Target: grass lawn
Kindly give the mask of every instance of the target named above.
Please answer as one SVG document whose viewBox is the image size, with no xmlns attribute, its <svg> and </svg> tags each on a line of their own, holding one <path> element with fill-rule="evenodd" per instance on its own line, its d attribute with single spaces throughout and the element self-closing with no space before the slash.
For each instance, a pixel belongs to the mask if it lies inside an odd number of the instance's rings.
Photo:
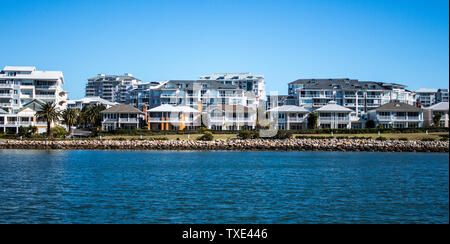
<svg viewBox="0 0 450 244">
<path fill-rule="evenodd" d="M 441 138 L 439 135 L 443 135 L 447 134 L 448 136 L 448 133 L 444 132 L 436 132 L 434 133 L 429 133 L 428 135 L 425 133 L 381 133 L 379 136 L 377 133 L 371 134 L 335 134 L 332 136 L 337 137 L 371 137 L 374 139 L 380 136 L 389 139 L 393 139 L 406 138 L 409 140 L 419 140 L 429 138 L 433 138 L 437 140 Z M 295 134 L 294 137 L 298 135 L 299 136 L 324 137 L 325 136 L 331 137 L 331 134 Z"/>
</svg>

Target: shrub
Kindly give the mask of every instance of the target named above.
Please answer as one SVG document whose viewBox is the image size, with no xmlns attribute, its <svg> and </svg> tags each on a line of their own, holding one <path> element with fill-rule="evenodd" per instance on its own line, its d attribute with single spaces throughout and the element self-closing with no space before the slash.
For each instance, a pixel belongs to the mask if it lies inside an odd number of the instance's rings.
<svg viewBox="0 0 450 244">
<path fill-rule="evenodd" d="M 283 130 L 278 130 L 277 134 L 272 138 L 275 139 L 288 139 L 292 137 L 292 133 L 291 131 Z"/>
<path fill-rule="evenodd" d="M 388 139 L 384 137 L 377 137 L 376 140 L 382 141 L 386 141 Z"/>
<path fill-rule="evenodd" d="M 197 140 L 204 141 L 210 141 L 214 140 L 214 137 L 212 133 L 208 131 L 206 131 L 203 135 L 197 138 Z"/>
<path fill-rule="evenodd" d="M 398 139 L 398 140 L 403 141 L 408 141 L 408 139 L 403 137 L 399 138 Z"/>
<path fill-rule="evenodd" d="M 255 139 L 259 138 L 259 133 L 258 131 L 254 131 L 242 130 L 244 131 L 239 131 L 238 135 L 236 136 L 240 139 Z"/>
<path fill-rule="evenodd" d="M 52 128 L 51 129 L 50 131 L 54 139 L 55 138 L 65 138 L 65 136 L 67 133 L 66 129 L 64 127 L 60 126 L 56 126 Z"/>
</svg>

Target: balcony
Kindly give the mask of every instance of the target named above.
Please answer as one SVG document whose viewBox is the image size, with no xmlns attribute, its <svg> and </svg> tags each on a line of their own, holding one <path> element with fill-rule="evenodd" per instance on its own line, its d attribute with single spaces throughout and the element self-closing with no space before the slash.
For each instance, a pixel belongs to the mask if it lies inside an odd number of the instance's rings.
<svg viewBox="0 0 450 244">
<path fill-rule="evenodd" d="M 117 122 L 122 123 L 139 123 L 140 121 L 139 119 L 135 118 L 119 118 L 119 121 Z"/>
<path fill-rule="evenodd" d="M 325 121 L 329 122 L 330 121 L 344 121 L 349 122 L 350 120 L 350 118 L 348 117 L 319 117 L 319 121 Z"/>
<path fill-rule="evenodd" d="M 0 93 L 0 98 L 8 98 L 12 97 L 13 94 L 11 93 Z"/>
<path fill-rule="evenodd" d="M 57 97 L 54 95 L 36 95 L 35 97 L 38 99 L 54 99 Z"/>
<path fill-rule="evenodd" d="M 0 83 L 0 88 L 13 88 L 13 84 L 8 84 Z"/>
<path fill-rule="evenodd" d="M 193 123 L 194 121 L 195 120 L 191 118 L 187 118 L 183 120 L 182 120 L 178 118 L 170 118 L 169 116 L 168 120 L 162 120 L 161 117 L 152 117 L 148 119 L 148 122 L 153 123 Z"/>
<path fill-rule="evenodd" d="M 288 117 L 287 120 L 287 122 L 297 122 L 301 123 L 305 122 L 305 118 L 299 117 L 301 118 L 297 117 Z"/>
<path fill-rule="evenodd" d="M 49 90 L 53 90 L 57 88 L 57 86 L 55 85 L 35 85 L 35 89 L 40 89 Z"/>
</svg>

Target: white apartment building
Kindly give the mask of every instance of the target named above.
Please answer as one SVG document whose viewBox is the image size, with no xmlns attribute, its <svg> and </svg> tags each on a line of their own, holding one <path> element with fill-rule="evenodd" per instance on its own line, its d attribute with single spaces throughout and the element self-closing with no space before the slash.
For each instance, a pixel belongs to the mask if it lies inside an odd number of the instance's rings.
<svg viewBox="0 0 450 244">
<path fill-rule="evenodd" d="M 266 98 L 265 85 L 264 75 L 254 75 L 250 73 L 217 73 L 210 75 L 204 75 L 200 77 L 200 80 L 214 80 L 227 85 L 232 85 L 236 86 L 241 89 L 254 95 L 256 104 L 264 106 Z"/>
<path fill-rule="evenodd" d="M 110 75 L 100 74 L 93 78 L 88 79 L 88 83 L 86 84 L 85 93 L 86 97 L 99 97 L 103 99 L 107 100 L 111 102 L 123 103 L 127 103 L 129 101 L 129 97 L 130 91 L 136 88 L 142 81 L 132 76 L 132 74 L 125 73 L 125 74 L 120 76 L 116 75 Z"/>
<path fill-rule="evenodd" d="M 408 104 L 415 105 L 415 100 L 414 93 L 405 89 L 406 86 L 398 84 L 390 83 L 373 82 L 353 80 L 353 79 L 344 78 L 342 79 L 300 79 L 289 83 L 288 88 L 289 96 L 295 96 L 298 102 L 296 105 L 303 106 L 309 110 L 313 110 L 321 107 L 327 104 L 331 101 L 336 101 L 337 105 L 343 106 L 352 110 L 360 116 L 370 110 L 392 101 L 397 100 Z"/>
<path fill-rule="evenodd" d="M 434 89 L 422 88 L 416 91 L 416 97 L 417 101 L 421 106 L 422 107 L 428 107 L 435 104 L 442 102 L 449 102 L 449 96 L 448 89 Z"/>
<path fill-rule="evenodd" d="M 54 102 L 59 110 L 66 108 L 67 94 L 63 89 L 64 79 L 62 71 L 39 71 L 33 66 L 5 66 L 0 72 L 0 108 L 4 111 L 10 114 L 15 114 L 26 104 L 36 99 L 38 99 L 44 102 Z"/>
<path fill-rule="evenodd" d="M 74 100 L 68 100 L 67 103 L 67 107 L 70 108 L 83 110 L 83 107 L 91 105 L 91 106 L 96 105 L 105 105 L 107 109 L 108 108 L 119 104 L 117 103 L 108 101 L 99 97 L 83 97 L 85 98 Z"/>
<path fill-rule="evenodd" d="M 137 88 L 131 91 L 130 100 L 130 104 L 142 109 L 145 104 L 149 108 L 153 108 L 161 105 L 168 104 L 176 106 L 182 105 L 191 107 L 201 111 L 212 105 L 217 105 L 221 104 L 234 105 L 239 104 L 245 106 L 256 106 L 254 97 L 250 96 L 243 90 L 234 85 L 225 84 L 212 80 L 170 80 L 157 83 L 148 83 L 139 85 Z"/>
<path fill-rule="evenodd" d="M 414 128 L 423 127 L 423 114 L 422 109 L 416 107 L 405 103 L 399 102 L 393 102 L 386 104 L 368 112 L 368 119 L 374 121 L 376 126 L 380 125 L 384 128 Z"/>
<path fill-rule="evenodd" d="M 256 128 L 257 118 L 257 113 L 256 106 L 244 106 L 240 104 L 231 105 L 227 104 L 222 104 L 218 105 L 214 105 L 209 107 L 204 114 L 205 118 L 201 121 L 206 125 L 208 129 L 217 130 L 248 130 Z"/>
</svg>

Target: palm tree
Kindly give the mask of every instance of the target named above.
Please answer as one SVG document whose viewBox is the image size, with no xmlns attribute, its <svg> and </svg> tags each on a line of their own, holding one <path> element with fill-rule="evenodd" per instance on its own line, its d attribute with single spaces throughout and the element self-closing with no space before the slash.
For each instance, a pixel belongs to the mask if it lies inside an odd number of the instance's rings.
<svg viewBox="0 0 450 244">
<path fill-rule="evenodd" d="M 90 105 L 86 107 L 83 108 L 82 113 L 82 120 L 85 125 L 98 126 L 101 124 L 101 114 L 100 112 L 106 109 L 105 105 L 100 104 L 98 105 Z"/>
<path fill-rule="evenodd" d="M 43 104 L 42 104 L 40 109 L 42 109 L 36 113 L 37 118 L 45 120 L 47 123 L 47 137 L 49 137 L 51 132 L 50 131 L 51 127 L 51 123 L 54 121 L 59 121 L 60 117 L 60 113 L 56 107 L 56 104 L 52 102 L 47 102 Z"/>
<path fill-rule="evenodd" d="M 69 133 L 73 132 L 72 131 L 72 126 L 77 123 L 79 113 L 78 109 L 68 108 L 67 109 L 63 111 L 62 116 L 63 119 L 65 124 L 69 127 Z"/>
</svg>

